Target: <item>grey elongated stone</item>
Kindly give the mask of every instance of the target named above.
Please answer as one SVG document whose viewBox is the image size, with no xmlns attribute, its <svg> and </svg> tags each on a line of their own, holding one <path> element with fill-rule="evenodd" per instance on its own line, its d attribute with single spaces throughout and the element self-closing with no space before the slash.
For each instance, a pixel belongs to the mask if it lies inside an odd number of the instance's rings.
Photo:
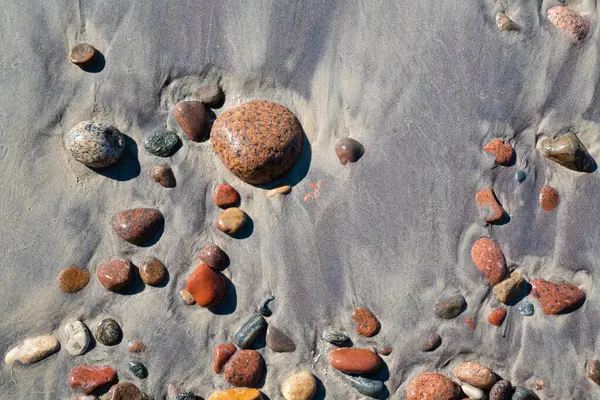
<svg viewBox="0 0 600 400">
<path fill-rule="evenodd" d="M 295 343 L 287 335 L 276 328 L 272 325 L 269 325 L 267 329 L 266 342 L 268 347 L 272 350 L 276 352 L 291 352 L 295 351 L 296 347 Z"/>
<path fill-rule="evenodd" d="M 372 397 L 376 397 L 384 388 L 383 382 L 366 378 L 361 376 L 344 375 L 347 381 L 360 393 L 366 396 Z"/>
<path fill-rule="evenodd" d="M 137 361 L 130 361 L 129 364 L 129 368 L 131 372 L 139 378 L 141 379 L 145 379 L 148 375 L 148 371 L 146 367 L 141 362 Z"/>
<path fill-rule="evenodd" d="M 248 349 L 251 345 L 254 340 L 266 329 L 267 323 L 265 319 L 259 314 L 253 316 L 236 332 L 234 340 L 234 344 L 243 349 Z"/>
<path fill-rule="evenodd" d="M 339 346 L 343 346 L 349 343 L 350 339 L 345 333 L 341 332 L 326 332 L 321 335 L 322 340 L 326 341 L 334 345 Z"/>
<path fill-rule="evenodd" d="M 443 300 L 438 303 L 435 307 L 435 314 L 438 318 L 447 319 L 452 319 L 456 317 L 465 310 L 467 306 L 466 301 L 462 295 L 458 295 Z"/>
<path fill-rule="evenodd" d="M 535 393 L 528 389 L 521 387 L 517 387 L 512 397 L 512 400 L 539 400 L 539 398 Z"/>
</svg>

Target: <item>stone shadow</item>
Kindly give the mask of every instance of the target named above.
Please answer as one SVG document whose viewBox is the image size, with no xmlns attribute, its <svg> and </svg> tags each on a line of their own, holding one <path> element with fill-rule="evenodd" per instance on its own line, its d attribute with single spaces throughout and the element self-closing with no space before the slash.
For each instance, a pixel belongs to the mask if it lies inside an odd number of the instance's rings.
<svg viewBox="0 0 600 400">
<path fill-rule="evenodd" d="M 127 181 L 135 178 L 140 175 L 141 169 L 138 157 L 138 147 L 136 143 L 132 138 L 125 134 L 123 134 L 125 143 L 125 147 L 122 155 L 118 162 L 106 168 L 90 168 L 99 174 L 111 179 L 119 181 Z"/>
<path fill-rule="evenodd" d="M 256 186 L 263 189 L 271 189 L 286 185 L 295 186 L 305 178 L 309 171 L 312 157 L 312 148 L 307 136 L 303 132 L 303 139 L 302 150 L 299 158 L 286 176 L 277 179 L 267 184 L 261 185 Z"/>
<path fill-rule="evenodd" d="M 81 69 L 86 72 L 91 73 L 97 73 L 101 72 L 104 68 L 106 63 L 105 57 L 100 51 L 96 49 L 95 52 L 95 60 L 91 64 L 84 66 L 80 66 Z"/>
<path fill-rule="evenodd" d="M 226 292 L 225 296 L 221 302 L 215 306 L 207 308 L 209 311 L 216 315 L 229 315 L 233 313 L 237 308 L 237 292 L 235 286 L 231 280 L 224 275 L 220 275 L 224 277 L 226 284 Z"/>
</svg>

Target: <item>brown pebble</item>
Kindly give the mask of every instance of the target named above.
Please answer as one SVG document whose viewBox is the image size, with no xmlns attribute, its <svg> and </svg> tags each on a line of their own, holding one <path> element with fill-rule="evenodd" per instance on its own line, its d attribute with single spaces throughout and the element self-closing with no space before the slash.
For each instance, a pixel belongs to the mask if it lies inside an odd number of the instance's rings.
<svg viewBox="0 0 600 400">
<path fill-rule="evenodd" d="M 143 282 L 149 285 L 154 286 L 159 285 L 165 279 L 167 275 L 167 271 L 165 265 L 159 260 L 155 258 L 151 258 L 143 262 L 140 266 L 139 270 L 141 278 Z"/>
<path fill-rule="evenodd" d="M 347 138 L 342 138 L 337 141 L 335 146 L 335 150 L 341 164 L 345 165 L 349 162 L 356 162 L 361 158 L 364 153 L 364 146 L 357 141 L 351 138 L 345 137 Z"/>
<path fill-rule="evenodd" d="M 283 186 L 268 190 L 266 193 L 267 197 L 272 198 L 279 194 L 280 195 L 285 195 L 290 193 L 292 188 L 292 187 L 288 185 Z"/>
<path fill-rule="evenodd" d="M 59 273 L 58 278 L 59 286 L 60 290 L 66 293 L 75 293 L 81 290 L 89 283 L 90 275 L 88 270 L 71 266 L 64 269 Z"/>
<path fill-rule="evenodd" d="M 484 150 L 490 154 L 494 155 L 497 163 L 504 166 L 508 166 L 512 164 L 514 157 L 514 152 L 513 147 L 509 144 L 500 139 L 496 139 L 491 141 L 484 146 Z"/>
<path fill-rule="evenodd" d="M 426 341 L 423 345 L 422 347 L 422 351 L 427 352 L 433 351 L 439 347 L 441 345 L 442 341 L 441 337 L 436 333 L 432 333 L 430 334 L 429 334 Z"/>
<path fill-rule="evenodd" d="M 206 141 L 210 135 L 210 129 L 209 114 L 204 103 L 197 101 L 182 101 L 177 103 L 173 113 L 175 118 L 189 139 L 196 142 Z"/>
<path fill-rule="evenodd" d="M 392 353 L 393 349 L 394 348 L 387 346 L 389 347 L 382 347 L 377 349 L 377 352 L 382 355 L 387 356 L 388 356 Z"/>
<path fill-rule="evenodd" d="M 185 289 L 181 289 L 180 293 L 181 297 L 185 304 L 190 305 L 192 305 L 196 303 L 195 299 L 194 298 L 190 292 L 187 289 L 183 288 Z"/>
<path fill-rule="evenodd" d="M 239 387 L 252 387 L 257 385 L 261 379 L 263 374 L 263 366 L 264 362 L 262 357 L 256 350 L 242 350 L 235 353 L 229 360 L 225 366 L 224 371 L 224 377 L 226 381 L 232 385 Z"/>
<path fill-rule="evenodd" d="M 121 259 L 114 259 L 116 260 L 111 260 L 106 264 L 100 265 L 97 269 L 96 273 L 99 281 L 106 288 L 110 290 L 117 290 L 125 288 L 131 282 L 132 276 L 132 266 L 129 261 Z"/>
<path fill-rule="evenodd" d="M 539 390 L 538 391 L 543 389 L 545 385 L 545 382 L 542 380 L 538 379 L 533 382 L 532 386 L 535 390 Z"/>
<path fill-rule="evenodd" d="M 113 386 L 112 386 L 107 395 L 107 400 L 143 400 L 142 394 L 138 387 L 132 383 L 128 382 L 121 382 Z"/>
<path fill-rule="evenodd" d="M 231 186 L 227 184 L 220 184 L 217 188 L 214 193 L 214 199 L 215 203 L 218 207 L 223 208 L 233 207 L 239 205 L 240 201 L 240 196 L 236 189 Z"/>
<path fill-rule="evenodd" d="M 380 328 L 380 324 L 378 320 L 372 312 L 368 308 L 359 307 L 354 310 L 352 317 L 357 325 L 356 330 L 361 336 L 371 337 L 375 335 L 379 332 Z"/>
<path fill-rule="evenodd" d="M 540 191 L 539 198 L 539 202 L 542 209 L 546 211 L 550 211 L 554 209 L 558 205 L 559 201 L 559 195 L 556 189 L 550 186 L 544 186 Z"/>
<path fill-rule="evenodd" d="M 232 344 L 228 343 L 226 344 L 222 344 L 214 347 L 213 352 L 213 369 L 215 373 L 221 373 L 224 366 L 231 357 L 237 350 L 236 346 Z"/>
<path fill-rule="evenodd" d="M 156 165 L 151 168 L 151 178 L 162 186 L 166 188 L 172 188 L 176 187 L 176 180 L 171 167 L 165 164 L 160 165 Z"/>
<path fill-rule="evenodd" d="M 200 250 L 198 257 L 200 260 L 209 265 L 213 269 L 221 271 L 225 269 L 227 265 L 228 258 L 226 254 L 218 245 L 213 244 L 208 246 L 207 246 Z"/>
<path fill-rule="evenodd" d="M 226 98 L 223 91 L 219 84 L 215 83 L 205 83 L 200 86 L 193 92 L 192 96 L 201 102 L 212 108 L 220 108 Z"/>
<path fill-rule="evenodd" d="M 78 43 L 71 48 L 69 56 L 71 62 L 76 65 L 81 66 L 79 67 L 90 65 L 95 61 L 97 53 L 96 49 L 92 46 L 86 43 Z"/>
<path fill-rule="evenodd" d="M 236 207 L 232 207 L 225 210 L 219 215 L 216 221 L 216 225 L 218 229 L 225 233 L 229 235 L 234 235 L 240 231 L 247 222 L 247 215 L 240 209 Z"/>
<path fill-rule="evenodd" d="M 141 353 L 145 351 L 146 347 L 144 343 L 139 339 L 134 339 L 128 343 L 128 351 L 132 353 Z"/>
<path fill-rule="evenodd" d="M 598 385 L 600 385 L 600 361 L 596 360 L 588 360 L 586 363 L 586 367 L 587 377 L 589 378 Z"/>
<path fill-rule="evenodd" d="M 489 238 L 480 238 L 473 244 L 471 252 L 473 262 L 477 268 L 481 271 L 483 275 L 490 283 L 492 287 L 503 280 L 507 273 L 506 261 L 503 253 L 500 247 L 496 242 Z"/>
</svg>

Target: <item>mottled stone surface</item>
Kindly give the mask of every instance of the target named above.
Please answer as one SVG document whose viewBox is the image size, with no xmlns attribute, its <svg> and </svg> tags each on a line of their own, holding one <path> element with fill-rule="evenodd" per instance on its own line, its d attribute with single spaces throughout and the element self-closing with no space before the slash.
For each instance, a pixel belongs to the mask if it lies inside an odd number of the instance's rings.
<svg viewBox="0 0 600 400">
<path fill-rule="evenodd" d="M 477 192 L 476 195 L 476 202 L 479 208 L 480 214 L 485 220 L 486 222 L 493 223 L 497 223 L 501 221 L 505 213 L 504 210 L 496 198 L 493 189 L 488 187 Z"/>
<path fill-rule="evenodd" d="M 510 18 L 504 13 L 500 12 L 499 11 L 496 15 L 496 23 L 498 27 L 501 32 L 510 31 L 516 31 L 520 30 L 520 26 L 517 24 Z"/>
<path fill-rule="evenodd" d="M 299 158 L 302 150 L 303 130 L 297 118 L 286 108 L 276 103 L 262 100 L 254 100 L 225 111 L 215 122 L 211 136 L 211 143 L 216 153 L 229 170 L 241 179 L 250 184 L 265 184 L 288 173 Z"/>
<path fill-rule="evenodd" d="M 592 381 L 598 385 L 600 385 L 600 361 L 596 360 L 588 360 L 586 363 L 586 371 L 587 377 L 591 379 Z"/>
<path fill-rule="evenodd" d="M 164 218 L 161 212 L 155 209 L 147 208 L 135 208 L 118 213 L 112 220 L 112 226 L 116 233 L 123 239 L 133 244 L 141 245 L 149 241 L 158 231 L 162 226 L 164 222 Z"/>
<path fill-rule="evenodd" d="M 375 336 L 379 332 L 380 328 L 380 323 L 374 314 L 368 309 L 363 307 L 359 307 L 353 311 L 352 318 L 356 324 L 356 332 L 363 336 L 370 337 Z"/>
<path fill-rule="evenodd" d="M 548 315 L 552 315 L 564 313 L 571 311 L 583 304 L 586 298 L 585 292 L 571 284 L 550 282 L 543 279 L 536 279 L 531 281 L 533 297 L 537 298 L 541 306 L 544 313 Z"/>
<path fill-rule="evenodd" d="M 311 400 L 316 393 L 317 387 L 316 380 L 313 374 L 308 371 L 303 371 L 291 376 L 284 381 L 281 387 L 282 394 L 285 400 Z"/>
<path fill-rule="evenodd" d="M 131 372 L 137 377 L 141 379 L 145 379 L 148 375 L 148 371 L 144 364 L 138 361 L 131 361 L 127 364 Z"/>
<path fill-rule="evenodd" d="M 107 346 L 111 346 L 116 345 L 120 343 L 122 338 L 122 331 L 118 323 L 114 320 L 110 318 L 105 318 L 100 322 L 96 328 L 95 333 L 95 337 L 98 342 Z"/>
<path fill-rule="evenodd" d="M 76 356 L 84 354 L 90 345 L 91 339 L 89 331 L 87 327 L 83 322 L 77 320 L 67 323 L 63 328 L 66 338 L 66 342 L 64 342 L 64 349 L 71 355 Z"/>
<path fill-rule="evenodd" d="M 329 364 L 336 369 L 343 372 L 353 374 L 368 374 L 376 372 L 380 365 L 381 360 L 375 353 L 368 349 L 354 348 L 340 348 L 331 351 L 328 356 Z"/>
<path fill-rule="evenodd" d="M 569 169 L 580 172 L 592 172 L 595 167 L 595 162 L 575 133 L 566 134 L 568 135 L 553 139 L 545 139 L 540 142 L 541 150 L 545 157 Z"/>
<path fill-rule="evenodd" d="M 196 142 L 202 142 L 208 140 L 210 135 L 210 117 L 207 108 L 202 102 L 196 101 L 182 101 L 177 103 L 174 109 L 173 114 L 175 118 L 189 139 Z"/>
<path fill-rule="evenodd" d="M 336 346 L 343 346 L 347 345 L 350 341 L 350 339 L 345 333 L 341 332 L 326 332 L 321 335 L 321 339 L 330 343 Z"/>
<path fill-rule="evenodd" d="M 154 181 L 158 183 L 162 186 L 166 188 L 172 188 L 176 187 L 176 179 L 172 170 L 171 167 L 165 164 L 157 165 L 152 167 L 150 171 L 151 177 Z"/>
<path fill-rule="evenodd" d="M 216 189 L 214 193 L 214 199 L 215 203 L 218 207 L 223 208 L 233 207 L 239 205 L 240 201 L 240 196 L 236 189 L 231 186 L 227 184 L 220 184 Z"/>
<path fill-rule="evenodd" d="M 32 338 L 26 339 L 19 345 L 9 350 L 5 356 L 5 362 L 9 365 L 13 365 L 17 361 L 24 365 L 25 365 L 37 362 L 51 355 L 60 349 L 60 344 L 56 337 L 48 335 L 43 335 Z"/>
<path fill-rule="evenodd" d="M 145 351 L 146 347 L 142 340 L 138 339 L 135 339 L 128 342 L 128 351 L 132 353 L 141 353 Z"/>
<path fill-rule="evenodd" d="M 243 349 L 246 349 L 250 347 L 254 341 L 267 327 L 267 323 L 265 319 L 260 314 L 256 314 L 248 319 L 248 321 L 241 326 L 236 333 L 234 339 L 234 344 Z"/>
<path fill-rule="evenodd" d="M 66 148 L 74 159 L 89 167 L 98 168 L 107 167 L 116 163 L 120 158 L 123 152 L 125 145 L 125 140 L 123 134 L 115 127 L 107 123 L 90 121 L 82 121 L 70 130 L 65 140 Z"/>
<path fill-rule="evenodd" d="M 288 185 L 284 185 L 276 188 L 271 189 L 266 192 L 266 196 L 270 198 L 272 198 L 278 195 L 285 195 L 290 193 L 292 189 L 292 187 Z"/>
<path fill-rule="evenodd" d="M 71 266 L 64 269 L 59 273 L 58 278 L 57 277 L 60 290 L 66 293 L 75 293 L 81 290 L 86 287 L 89 282 L 90 278 L 90 274 L 88 270 L 72 266 Z"/>
<path fill-rule="evenodd" d="M 262 400 L 263 398 L 259 390 L 247 388 L 236 388 L 234 389 L 222 390 L 213 392 L 207 400 Z"/>
<path fill-rule="evenodd" d="M 223 276 L 211 268 L 206 264 L 202 263 L 196 268 L 187 281 L 186 289 L 193 297 L 196 302 L 202 307 L 209 307 L 217 305 L 224 297 L 226 293 L 226 282 Z"/>
<path fill-rule="evenodd" d="M 294 342 L 291 338 L 281 331 L 272 325 L 268 325 L 266 337 L 266 343 L 269 348 L 275 352 L 292 352 L 296 350 L 296 346 Z"/>
<path fill-rule="evenodd" d="M 489 153 L 495 156 L 495 159 L 498 164 L 505 166 L 511 165 L 514 161 L 514 151 L 512 145 L 500 139 L 496 139 L 491 141 L 484 146 L 484 150 Z"/>
<path fill-rule="evenodd" d="M 167 275 L 167 270 L 164 264 L 159 260 L 155 258 L 151 258 L 146 260 L 140 265 L 139 270 L 140 276 L 143 282 L 147 284 L 152 286 L 156 286 L 162 283 L 166 279 Z"/>
<path fill-rule="evenodd" d="M 99 266 L 96 271 L 96 274 L 99 281 L 104 287 L 110 290 L 119 290 L 128 286 L 132 279 L 132 265 L 128 260 L 118 259 L 111 260 L 107 263 Z"/>
<path fill-rule="evenodd" d="M 109 366 L 102 366 L 80 365 L 71 369 L 68 378 L 70 389 L 76 389 L 80 388 L 84 393 L 89 394 L 98 388 L 102 386 L 114 383 L 117 381 L 117 371 L 113 368 Z"/>
<path fill-rule="evenodd" d="M 520 387 L 516 387 L 512 397 L 512 400 L 539 400 L 539 398 L 535 393 L 530 390 L 526 388 Z"/>
<path fill-rule="evenodd" d="M 547 211 L 551 211 L 558 205 L 559 201 L 559 196 L 558 191 L 554 188 L 550 186 L 545 186 L 541 188 L 539 195 L 539 200 L 540 206 L 543 210 Z"/>
<path fill-rule="evenodd" d="M 232 356 L 225 366 L 224 371 L 224 377 L 227 382 L 234 386 L 243 387 L 252 387 L 258 384 L 262 377 L 263 371 L 263 364 L 264 362 L 262 357 L 256 350 L 240 350 Z"/>
<path fill-rule="evenodd" d="M 225 269 L 227 265 L 228 258 L 225 252 L 217 245 L 213 244 L 205 247 L 200 250 L 198 257 L 200 260 L 209 265 L 213 269 L 221 271 Z"/>
<path fill-rule="evenodd" d="M 407 400 L 460 400 L 461 390 L 459 386 L 445 376 L 435 373 L 422 373 L 415 377 L 408 386 L 407 393 Z"/>
<path fill-rule="evenodd" d="M 199 101 L 212 108 L 219 108 L 223 103 L 225 99 L 225 95 L 222 89 L 218 83 L 206 83 L 201 85 L 193 92 L 192 96 Z"/>
<path fill-rule="evenodd" d="M 442 341 L 441 337 L 436 333 L 432 333 L 427 336 L 425 343 L 422 346 L 422 351 L 427 352 L 433 351 L 439 347 L 441 345 Z"/>
<path fill-rule="evenodd" d="M 505 308 L 498 308 L 500 309 L 493 310 L 488 316 L 488 322 L 493 325 L 498 327 L 501 326 L 507 314 L 507 312 Z"/>
<path fill-rule="evenodd" d="M 505 380 L 501 380 L 494 385 L 490 391 L 489 396 L 489 400 L 510 400 L 512 396 L 512 386 L 510 382 Z"/>
<path fill-rule="evenodd" d="M 231 357 L 237 350 L 236 346 L 232 344 L 228 343 L 227 344 L 223 344 L 215 346 L 213 350 L 213 369 L 215 373 L 221 373 L 224 365 Z"/>
<path fill-rule="evenodd" d="M 534 314 L 534 308 L 532 303 L 528 302 L 524 302 L 524 303 L 519 305 L 517 309 L 518 309 L 519 313 L 524 316 L 530 316 Z"/>
<path fill-rule="evenodd" d="M 472 260 L 476 267 L 481 271 L 483 275 L 490 283 L 492 287 L 504 279 L 507 273 L 506 261 L 503 253 L 500 247 L 496 242 L 489 238 L 479 238 L 473 245 L 471 251 Z"/>
<path fill-rule="evenodd" d="M 361 158 L 364 153 L 364 146 L 359 142 L 351 138 L 347 137 L 346 138 L 342 138 L 337 141 L 335 147 L 336 154 L 338 157 L 342 165 L 345 165 L 349 162 L 356 162 Z"/>
<path fill-rule="evenodd" d="M 155 156 L 164 157 L 168 157 L 174 154 L 179 144 L 179 137 L 173 132 L 161 127 L 147 133 L 145 135 L 143 139 L 143 145 L 144 149 Z"/>
<path fill-rule="evenodd" d="M 455 367 L 453 372 L 457 379 L 465 383 L 467 383 L 477 388 L 485 390 L 490 390 L 496 382 L 495 375 L 491 369 L 473 362 L 462 362 Z"/>
<path fill-rule="evenodd" d="M 81 67 L 90 65 L 94 63 L 96 59 L 97 55 L 97 51 L 92 45 L 85 43 L 78 43 L 73 46 L 70 51 L 69 56 L 70 62 Z"/>
<path fill-rule="evenodd" d="M 466 301 L 462 295 L 457 295 L 445 299 L 437 303 L 434 310 L 435 314 L 438 318 L 447 319 L 452 319 L 456 317 L 464 311 L 467 307 Z"/>
<path fill-rule="evenodd" d="M 142 395 L 142 393 L 137 386 L 132 383 L 128 382 L 121 382 L 113 386 L 112 386 L 107 395 L 106 400 L 143 400 L 144 398 Z"/>
<path fill-rule="evenodd" d="M 384 386 L 383 382 L 376 380 L 360 376 L 343 375 L 346 380 L 360 393 L 366 396 L 375 398 L 384 390 Z"/>
<path fill-rule="evenodd" d="M 568 33 L 573 42 L 579 44 L 583 43 L 589 31 L 589 23 L 586 17 L 581 16 L 575 13 L 574 11 L 567 7 L 561 6 L 553 6 L 547 12 L 548 20 L 559 29 Z"/>
<path fill-rule="evenodd" d="M 509 303 L 518 299 L 523 295 L 526 289 L 526 283 L 518 272 L 512 272 L 510 277 L 501 282 L 497 284 L 493 287 L 493 292 L 496 298 L 501 302 L 505 304 Z"/>
<path fill-rule="evenodd" d="M 225 210 L 220 213 L 216 221 L 216 227 L 221 231 L 229 235 L 234 235 L 239 232 L 243 228 L 247 221 L 247 215 L 240 209 L 236 207 L 232 207 Z"/>
</svg>

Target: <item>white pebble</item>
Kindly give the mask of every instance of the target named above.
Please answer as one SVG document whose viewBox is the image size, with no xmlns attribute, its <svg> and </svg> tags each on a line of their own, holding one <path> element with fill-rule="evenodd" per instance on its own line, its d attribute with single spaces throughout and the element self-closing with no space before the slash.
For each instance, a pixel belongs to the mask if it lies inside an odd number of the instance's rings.
<svg viewBox="0 0 600 400">
<path fill-rule="evenodd" d="M 67 339 L 65 346 L 65 350 L 71 355 L 75 356 L 84 354 L 88 348 L 90 343 L 90 334 L 85 324 L 80 321 L 76 320 L 65 325 L 64 329 Z"/>
<path fill-rule="evenodd" d="M 480 400 L 484 398 L 485 397 L 485 393 L 480 389 L 472 386 L 466 383 L 463 383 L 461 387 L 465 395 L 474 400 Z"/>
<path fill-rule="evenodd" d="M 9 365 L 13 365 L 17 361 L 24 365 L 34 363 L 41 360 L 59 350 L 60 344 L 54 336 L 46 335 L 25 339 L 21 345 L 15 347 L 8 352 L 5 357 L 5 362 Z"/>
</svg>

